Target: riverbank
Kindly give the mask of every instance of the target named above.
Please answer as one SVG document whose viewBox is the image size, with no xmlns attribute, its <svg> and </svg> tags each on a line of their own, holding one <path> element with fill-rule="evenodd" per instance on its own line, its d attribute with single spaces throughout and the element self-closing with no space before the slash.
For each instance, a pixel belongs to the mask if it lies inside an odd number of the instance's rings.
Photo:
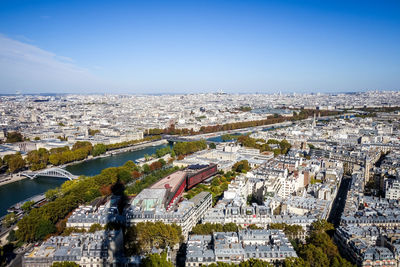
<svg viewBox="0 0 400 267">
<path fill-rule="evenodd" d="M 102 170 L 111 167 L 116 167 L 121 166 L 130 160 L 134 162 L 138 159 L 143 158 L 146 154 L 150 155 L 155 153 L 159 149 L 167 146 L 167 141 L 163 141 L 161 145 L 158 143 L 142 144 L 139 146 L 128 148 L 134 151 L 116 150 L 112 152 L 122 152 L 117 154 L 98 157 L 79 163 L 75 163 L 68 166 L 64 169 L 75 175 L 80 176 L 92 176 L 100 174 Z M 40 177 L 40 176 L 34 179 L 24 179 L 20 181 L 0 186 L 0 194 L 2 201 L 0 204 L 0 216 L 6 215 L 9 208 L 17 203 L 30 198 L 33 196 L 42 194 L 51 189 L 57 188 L 67 181 L 66 179 L 53 177 Z"/>
<path fill-rule="evenodd" d="M 28 178 L 28 177 L 21 175 L 19 174 L 21 173 L 16 173 L 18 174 L 11 174 L 13 175 L 8 174 L 8 175 L 1 176 L 0 181 L 0 186 L 15 182 Z"/>
<path fill-rule="evenodd" d="M 127 147 L 108 151 L 104 154 L 95 157 L 91 156 L 85 159 L 68 163 L 58 166 L 52 166 L 54 167 L 63 168 L 63 169 L 69 166 L 79 164 L 93 160 L 104 158 L 122 153 L 123 153 L 140 150 L 150 146 L 156 146 L 166 144 L 169 142 L 166 140 L 162 139 L 160 140 L 143 142 Z"/>
<path fill-rule="evenodd" d="M 89 157 L 80 161 L 76 161 L 65 164 L 58 166 L 53 166 L 51 165 L 39 171 L 47 169 L 56 167 L 65 169 L 66 167 L 79 164 L 98 159 L 105 158 L 119 154 L 143 149 L 147 147 L 154 146 L 163 145 L 169 142 L 161 138 L 161 140 L 152 141 L 148 141 L 140 143 L 127 147 L 108 151 L 104 154 L 94 157 Z M 16 182 L 27 178 L 29 178 L 21 174 L 22 172 L 12 174 L 4 174 L 0 175 L 0 187 L 4 185 Z"/>
<path fill-rule="evenodd" d="M 208 139 L 213 138 L 227 134 L 242 134 L 250 132 L 261 131 L 268 128 L 275 129 L 277 129 L 283 127 L 291 126 L 295 124 L 297 122 L 311 120 L 310 118 L 302 120 L 296 122 L 288 121 L 277 123 L 267 125 L 257 126 L 245 128 L 230 130 L 216 132 L 210 133 L 193 135 L 189 136 L 181 136 L 186 139 L 187 137 L 188 141 L 201 139 Z"/>
</svg>

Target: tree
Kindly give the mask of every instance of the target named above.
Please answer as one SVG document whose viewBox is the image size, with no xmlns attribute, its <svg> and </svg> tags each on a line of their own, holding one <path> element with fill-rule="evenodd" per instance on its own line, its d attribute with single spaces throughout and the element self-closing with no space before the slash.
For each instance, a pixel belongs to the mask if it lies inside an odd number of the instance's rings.
<svg viewBox="0 0 400 267">
<path fill-rule="evenodd" d="M 142 260 L 141 266 L 146 267 L 172 267 L 174 266 L 171 262 L 167 260 L 167 256 L 165 252 L 164 252 L 160 254 L 150 254 L 146 256 L 147 257 Z"/>
<path fill-rule="evenodd" d="M 64 136 L 65 137 L 59 136 L 56 138 L 59 139 L 61 141 L 67 141 L 67 138 Z"/>
<path fill-rule="evenodd" d="M 150 166 L 147 164 L 145 164 L 141 167 L 143 168 L 143 172 L 146 174 L 150 173 L 151 171 Z"/>
<path fill-rule="evenodd" d="M 21 207 L 21 209 L 25 212 L 26 212 L 30 211 L 32 207 L 35 203 L 34 201 L 28 201 L 24 203 Z"/>
<path fill-rule="evenodd" d="M 178 142 L 174 144 L 173 149 L 176 155 L 180 156 L 181 155 L 185 155 L 193 153 L 198 151 L 203 150 L 207 148 L 207 145 L 205 141 L 203 140 L 199 141 L 185 142 Z"/>
<path fill-rule="evenodd" d="M 55 262 L 50 266 L 53 267 L 79 267 L 79 265 L 77 263 L 69 261 L 65 261 L 61 262 Z"/>
<path fill-rule="evenodd" d="M 28 163 L 31 165 L 30 169 L 34 171 L 37 170 L 42 169 L 46 167 L 48 163 L 49 159 L 49 151 L 46 150 L 48 149 L 42 148 L 38 149 L 40 150 L 33 150 L 29 152 L 28 153 L 27 158 L 26 158 Z"/>
<path fill-rule="evenodd" d="M 96 223 L 94 224 L 92 224 L 88 231 L 89 233 L 93 233 L 97 231 L 100 231 L 104 229 L 100 224 Z"/>
<path fill-rule="evenodd" d="M 139 172 L 135 170 L 131 173 L 131 174 L 134 179 L 136 179 L 142 176 L 143 175 Z"/>
<path fill-rule="evenodd" d="M 171 154 L 172 150 L 170 146 L 166 146 L 168 147 L 161 148 L 156 151 L 155 154 L 157 158 L 160 158 L 167 154 Z"/>
<path fill-rule="evenodd" d="M 35 232 L 35 239 L 38 240 L 42 240 L 47 236 L 52 233 L 56 232 L 56 230 L 57 230 L 55 226 L 50 220 L 42 219 L 39 222 Z"/>
<path fill-rule="evenodd" d="M 281 149 L 280 153 L 282 154 L 286 154 L 289 150 L 291 148 L 291 144 L 286 140 L 285 139 L 281 141 L 279 145 L 280 145 L 280 149 Z"/>
<path fill-rule="evenodd" d="M 325 220 L 319 220 L 311 223 L 311 229 L 309 237 L 306 239 L 307 245 L 300 245 L 297 251 L 299 256 L 312 267 L 316 266 L 343 266 L 341 267 L 353 266 L 349 262 L 340 256 L 338 249 L 330 237 L 326 232 L 331 231 L 334 229 L 333 225 Z"/>
<path fill-rule="evenodd" d="M 232 170 L 239 173 L 244 172 L 246 172 L 250 170 L 251 169 L 247 160 L 244 160 L 237 162 L 232 166 Z"/>
<path fill-rule="evenodd" d="M 167 164 L 165 160 L 161 158 L 161 159 L 158 160 L 158 161 L 161 165 L 162 167 L 166 165 Z"/>
<path fill-rule="evenodd" d="M 95 134 L 100 133 L 100 130 L 96 129 L 90 129 L 89 127 L 88 132 L 90 136 L 92 136 L 97 135 Z"/>
<path fill-rule="evenodd" d="M 252 230 L 256 230 L 265 229 L 263 227 L 259 227 L 254 224 L 250 224 L 247 228 Z"/>
<path fill-rule="evenodd" d="M 49 158 L 49 161 L 51 164 L 56 166 L 62 164 L 61 161 L 62 161 L 61 154 L 62 153 L 58 153 L 56 154 L 51 154 Z"/>
<path fill-rule="evenodd" d="M 339 255 L 338 249 L 337 247 L 332 241 L 328 234 L 324 232 L 320 232 L 312 231 L 310 235 L 307 239 L 308 243 L 312 244 L 319 248 L 321 248 L 324 253 L 325 254 L 331 259 Z"/>
<path fill-rule="evenodd" d="M 6 254 L 4 247 L 0 246 L 0 266 L 7 266 L 7 258 L 5 256 L 5 252 Z"/>
<path fill-rule="evenodd" d="M 12 212 L 12 213 L 7 214 L 4 218 L 2 222 L 7 228 L 14 224 L 17 220 L 17 216 L 16 214 Z"/>
<path fill-rule="evenodd" d="M 295 258 L 289 257 L 291 258 L 286 258 L 284 262 L 284 267 L 306 267 L 310 266 L 309 263 L 305 262 L 302 258 Z"/>
<path fill-rule="evenodd" d="M 45 192 L 45 196 L 47 199 L 47 200 L 51 201 L 55 199 L 59 193 L 59 190 L 57 189 L 49 189 L 49 190 Z"/>
<path fill-rule="evenodd" d="M 7 237 L 7 241 L 9 242 L 13 242 L 17 240 L 15 233 L 15 232 L 12 228 L 12 231 L 11 229 Z"/>
<path fill-rule="evenodd" d="M 8 163 L 8 171 L 11 173 L 13 173 L 23 169 L 25 166 L 25 161 L 22 157 L 20 153 L 16 153 L 9 158 Z"/>
<path fill-rule="evenodd" d="M 81 148 L 86 148 L 92 150 L 92 144 L 90 142 L 86 141 L 78 141 L 73 145 L 72 150 L 77 150 Z"/>
<path fill-rule="evenodd" d="M 216 149 L 216 144 L 214 143 L 210 143 L 209 146 L 210 149 Z"/>
<path fill-rule="evenodd" d="M 6 143 L 11 143 L 22 142 L 24 139 L 21 133 L 14 131 L 16 132 L 10 132 L 7 134 Z"/>
<path fill-rule="evenodd" d="M 221 224 L 206 223 L 202 224 L 198 224 L 194 227 L 193 227 L 191 232 L 192 234 L 201 235 L 209 235 L 215 232 L 236 232 L 239 230 L 239 226 L 233 223 L 228 223 L 223 225 Z"/>
<path fill-rule="evenodd" d="M 106 145 L 102 144 L 96 144 L 93 148 L 92 154 L 93 156 L 97 156 L 103 154 L 107 151 Z"/>
<path fill-rule="evenodd" d="M 150 166 L 150 170 L 153 171 L 157 170 L 162 168 L 162 164 L 158 161 L 153 162 Z"/>
<path fill-rule="evenodd" d="M 303 246 L 300 248 L 300 254 L 299 252 L 300 257 L 312 267 L 323 267 L 330 266 L 330 262 L 327 255 L 325 254 L 324 253 L 322 249 L 317 247 L 312 244 L 308 244 Z"/>
<path fill-rule="evenodd" d="M 33 139 L 36 141 L 42 140 L 41 139 L 41 138 L 37 136 Z"/>
<path fill-rule="evenodd" d="M 138 166 L 131 160 L 128 161 L 122 166 L 126 169 L 130 171 L 133 171 L 138 169 Z"/>
<path fill-rule="evenodd" d="M 315 221 L 311 224 L 311 227 L 312 231 L 322 232 L 331 231 L 329 230 L 334 230 L 334 228 L 333 224 L 332 224 L 327 221 L 323 219 Z"/>
</svg>

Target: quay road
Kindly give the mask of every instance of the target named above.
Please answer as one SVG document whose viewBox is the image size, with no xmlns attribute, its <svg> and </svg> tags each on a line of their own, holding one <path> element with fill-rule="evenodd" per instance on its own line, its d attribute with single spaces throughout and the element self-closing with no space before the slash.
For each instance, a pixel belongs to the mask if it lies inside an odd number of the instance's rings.
<svg viewBox="0 0 400 267">
<path fill-rule="evenodd" d="M 18 173 L 15 174 L 4 174 L 0 175 L 0 186 L 4 185 L 18 181 L 28 178 Z"/>
<path fill-rule="evenodd" d="M 345 205 L 347 197 L 347 193 L 350 188 L 352 179 L 351 176 L 348 176 L 344 175 L 341 181 L 341 183 L 339 187 L 339 190 L 335 198 L 327 221 L 333 224 L 335 228 L 339 226 L 341 217 L 344 210 Z"/>
</svg>

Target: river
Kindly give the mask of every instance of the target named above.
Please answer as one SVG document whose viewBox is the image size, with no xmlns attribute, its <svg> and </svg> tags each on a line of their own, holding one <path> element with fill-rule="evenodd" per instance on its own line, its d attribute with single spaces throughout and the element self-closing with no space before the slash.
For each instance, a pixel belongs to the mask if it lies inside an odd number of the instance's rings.
<svg viewBox="0 0 400 267">
<path fill-rule="evenodd" d="M 0 195 L 1 199 L 0 206 L 0 216 L 4 216 L 6 214 L 9 207 L 19 202 L 38 194 L 42 194 L 48 190 L 59 186 L 65 182 L 65 179 L 45 177 L 39 177 L 33 180 L 27 179 L 0 186 Z M 167 146 L 165 143 L 164 145 L 150 146 L 139 150 L 121 153 L 119 154 L 107 157 L 95 159 L 68 166 L 65 169 L 75 175 L 80 175 L 91 176 L 99 174 L 104 168 L 114 167 L 123 165 L 126 161 L 130 160 L 134 161 L 145 156 L 145 154 L 151 155 L 158 149 Z"/>
</svg>

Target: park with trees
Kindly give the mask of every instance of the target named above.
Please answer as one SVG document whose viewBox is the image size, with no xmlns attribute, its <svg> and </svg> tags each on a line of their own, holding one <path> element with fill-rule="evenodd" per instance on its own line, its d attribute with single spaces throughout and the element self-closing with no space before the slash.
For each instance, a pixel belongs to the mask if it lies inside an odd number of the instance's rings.
<svg viewBox="0 0 400 267">
<path fill-rule="evenodd" d="M 181 227 L 175 224 L 165 224 L 159 221 L 154 222 L 141 222 L 127 228 L 125 234 L 125 252 L 127 256 L 138 255 L 144 255 L 150 252 L 152 248 L 162 249 L 166 249 L 168 247 L 172 248 L 183 241 L 182 231 Z"/>
<path fill-rule="evenodd" d="M 237 142 L 242 145 L 246 147 L 259 149 L 261 153 L 262 152 L 267 151 L 272 151 L 274 154 L 274 156 L 280 155 L 284 155 L 288 152 L 291 147 L 291 145 L 288 141 L 284 139 L 280 141 L 279 141 L 275 139 L 270 139 L 266 141 L 263 139 L 257 139 L 253 138 L 248 135 L 242 135 L 237 138 Z"/>
</svg>

